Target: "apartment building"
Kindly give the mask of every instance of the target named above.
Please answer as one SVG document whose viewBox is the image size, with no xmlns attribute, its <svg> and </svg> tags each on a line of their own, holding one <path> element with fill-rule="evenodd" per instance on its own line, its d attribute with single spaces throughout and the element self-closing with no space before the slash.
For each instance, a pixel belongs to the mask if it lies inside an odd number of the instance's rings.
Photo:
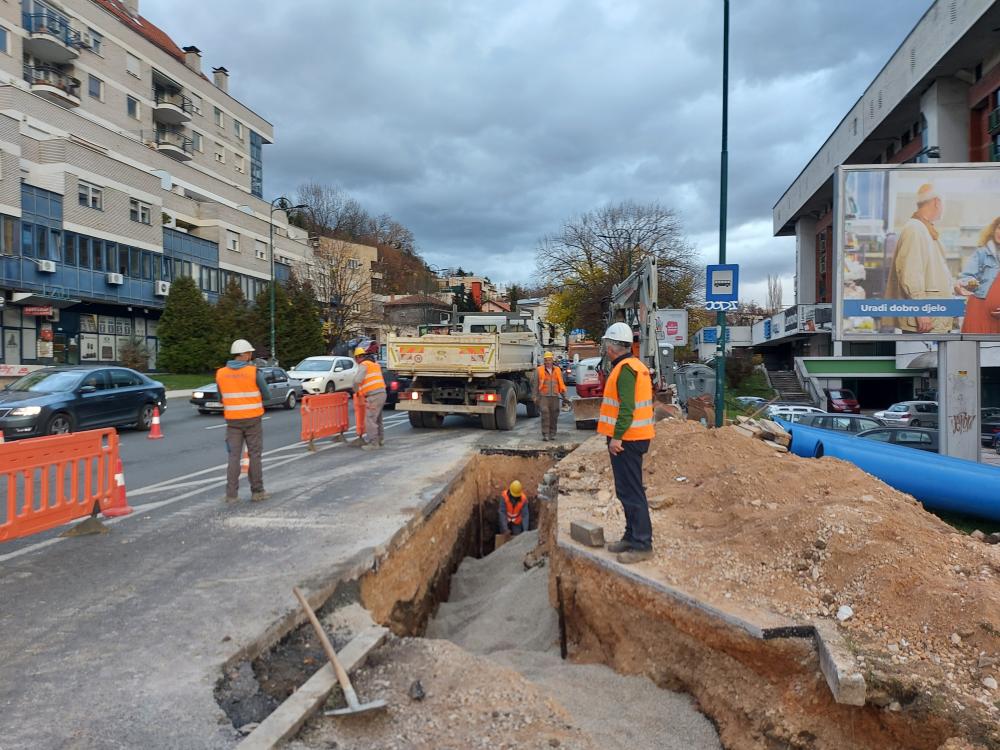
<svg viewBox="0 0 1000 750">
<path fill-rule="evenodd" d="M 263 150 L 274 138 L 272 124 L 228 93 L 229 72 L 223 67 L 203 72 L 200 50 L 193 46 L 180 47 L 140 13 L 138 0 L 10 0 L 0 3 L 0 288 L 5 302 L 1 316 L 4 365 L 116 361 L 118 348 L 131 337 L 145 338 L 155 367 L 156 324 L 173 279 L 191 275 L 211 302 L 232 278 L 252 297 L 265 288 L 271 277 L 270 204 L 263 200 L 264 179 Z M 289 225 L 285 214 L 275 211 L 274 269 L 279 280 L 310 260 L 312 252 L 305 231 Z"/>
<path fill-rule="evenodd" d="M 875 164 L 1000 162 L 1000 4 L 994 0 L 935 0 L 909 34 L 903 28 L 888 30 L 903 41 L 773 207 L 774 235 L 796 237 L 795 277 L 796 305 L 754 326 L 752 335 L 755 350 L 764 356 L 769 369 L 795 369 L 804 385 L 816 395 L 824 388 L 848 388 L 854 390 L 863 406 L 884 407 L 893 401 L 907 399 L 935 385 L 937 357 L 923 341 L 834 342 L 831 321 L 837 270 L 834 266 L 834 170 L 840 164 Z M 984 343 L 981 349 L 983 404 L 1000 404 L 1000 347 Z M 961 236 L 963 228 L 947 226 L 947 230 Z"/>
</svg>

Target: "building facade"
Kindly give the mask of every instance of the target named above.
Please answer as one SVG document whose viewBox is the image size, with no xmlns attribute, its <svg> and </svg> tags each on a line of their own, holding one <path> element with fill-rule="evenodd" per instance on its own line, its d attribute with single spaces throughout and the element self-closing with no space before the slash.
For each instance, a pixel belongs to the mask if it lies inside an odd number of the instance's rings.
<svg viewBox="0 0 1000 750">
<path fill-rule="evenodd" d="M 116 361 L 118 348 L 131 338 L 141 338 L 151 351 L 150 366 L 155 368 L 156 325 L 173 279 L 192 276 L 210 301 L 234 278 L 250 299 L 267 286 L 271 276 L 270 205 L 264 201 L 263 147 L 274 140 L 272 124 L 228 93 L 228 70 L 202 71 L 200 50 L 192 46 L 181 48 L 139 12 L 137 0 L 14 0 L 0 4 L 0 290 L 4 295 L 2 363 L 6 365 Z M 291 226 L 281 211 L 275 213 L 274 272 L 279 279 L 312 257 L 305 231 Z"/>
<path fill-rule="evenodd" d="M 1000 4 L 992 0 L 936 0 L 815 154 L 773 207 L 774 235 L 796 237 L 795 278 L 796 305 L 767 328 L 754 326 L 753 343 L 772 369 L 797 369 L 805 385 L 821 392 L 823 387 L 855 389 L 863 406 L 882 407 L 934 386 L 936 362 L 923 342 L 833 342 L 828 309 L 834 298 L 833 174 L 839 164 L 958 163 L 1000 161 L 1000 50 L 995 29 L 1000 28 Z M 982 345 L 983 404 L 1000 403 L 1000 347 Z M 813 325 L 801 326 L 812 315 Z"/>
</svg>

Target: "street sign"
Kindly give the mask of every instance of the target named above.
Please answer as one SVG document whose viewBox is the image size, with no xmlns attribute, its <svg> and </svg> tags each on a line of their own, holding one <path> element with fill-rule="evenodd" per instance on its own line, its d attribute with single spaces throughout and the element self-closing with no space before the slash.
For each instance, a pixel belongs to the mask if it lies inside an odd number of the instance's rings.
<svg viewBox="0 0 1000 750">
<path fill-rule="evenodd" d="M 51 306 L 25 306 L 23 309 L 23 314 L 27 316 L 47 317 L 52 315 L 53 309 Z"/>
<path fill-rule="evenodd" d="M 706 301 L 710 303 L 715 302 L 738 302 L 739 265 L 735 264 L 717 264 L 707 266 Z"/>
</svg>

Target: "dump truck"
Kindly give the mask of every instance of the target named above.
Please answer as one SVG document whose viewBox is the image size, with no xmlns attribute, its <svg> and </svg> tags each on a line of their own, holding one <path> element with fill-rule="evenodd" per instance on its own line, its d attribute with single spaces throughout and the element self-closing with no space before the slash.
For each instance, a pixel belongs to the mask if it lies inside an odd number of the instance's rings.
<svg viewBox="0 0 1000 750">
<path fill-rule="evenodd" d="M 497 315 L 468 313 L 459 322 L 421 336 L 389 336 L 387 343 L 388 368 L 413 379 L 410 388 L 400 396 L 396 409 L 407 412 L 412 427 L 440 428 L 445 416 L 454 414 L 478 418 L 483 429 L 512 430 L 516 423 L 518 403 L 525 404 L 529 418 L 539 416 L 532 398 L 532 387 L 542 352 L 534 323 L 528 316 L 515 313 Z"/>
</svg>

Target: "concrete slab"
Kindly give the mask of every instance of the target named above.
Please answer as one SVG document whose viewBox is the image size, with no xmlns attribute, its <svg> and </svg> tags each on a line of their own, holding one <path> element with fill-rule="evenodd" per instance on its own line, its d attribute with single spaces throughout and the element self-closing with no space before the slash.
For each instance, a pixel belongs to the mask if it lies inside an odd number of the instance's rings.
<svg viewBox="0 0 1000 750">
<path fill-rule="evenodd" d="M 820 659 L 820 667 L 836 702 L 847 705 L 864 706 L 866 698 L 866 683 L 853 654 L 848 647 L 836 624 L 828 621 L 817 621 L 815 625 L 815 640 Z"/>
</svg>

